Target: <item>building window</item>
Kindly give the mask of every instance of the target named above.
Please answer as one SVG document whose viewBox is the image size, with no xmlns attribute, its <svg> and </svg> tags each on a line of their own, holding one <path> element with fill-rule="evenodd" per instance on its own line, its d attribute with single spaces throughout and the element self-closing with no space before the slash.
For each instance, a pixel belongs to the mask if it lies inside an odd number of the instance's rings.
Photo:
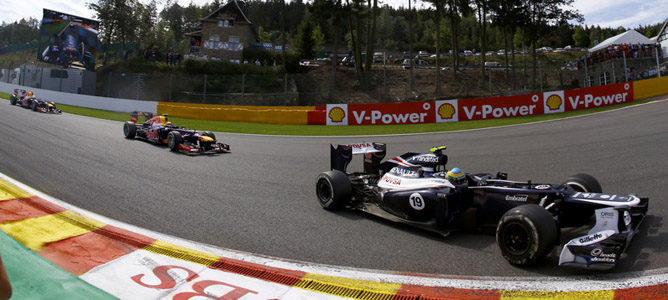
<svg viewBox="0 0 668 300">
<path fill-rule="evenodd" d="M 238 36 L 230 36 L 229 38 L 229 42 L 234 43 L 239 43 L 240 41 L 240 37 Z"/>
<path fill-rule="evenodd" d="M 600 85 L 607 85 L 609 82 L 609 76 L 608 72 L 602 72 L 599 77 Z"/>
<path fill-rule="evenodd" d="M 218 35 L 210 35 L 209 40 L 214 41 L 220 41 L 220 36 Z"/>
<path fill-rule="evenodd" d="M 218 27 L 232 27 L 233 21 L 231 20 L 219 20 L 218 23 Z"/>
<path fill-rule="evenodd" d="M 594 84 L 594 77 L 590 75 L 588 77 L 587 75 L 586 82 L 586 86 L 584 87 L 592 87 Z"/>
</svg>

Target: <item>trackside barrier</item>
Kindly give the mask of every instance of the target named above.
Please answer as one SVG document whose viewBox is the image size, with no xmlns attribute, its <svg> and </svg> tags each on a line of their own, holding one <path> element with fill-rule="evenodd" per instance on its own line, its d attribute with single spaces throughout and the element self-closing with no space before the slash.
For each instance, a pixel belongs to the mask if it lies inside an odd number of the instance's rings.
<svg viewBox="0 0 668 300">
<path fill-rule="evenodd" d="M 0 229 L 23 245 L 26 253 L 33 252 L 98 289 L 121 299 L 187 299 L 204 297 L 218 299 L 361 299 L 371 300 L 404 299 L 499 299 L 512 298 L 535 299 L 661 299 L 668 295 L 668 268 L 623 275 L 608 275 L 581 277 L 555 277 L 531 278 L 456 276 L 431 274 L 427 275 L 336 267 L 284 260 L 213 247 L 153 232 L 106 218 L 78 208 L 39 192 L 0 173 Z M 40 274 L 28 274 L 21 281 L 30 283 L 29 287 L 18 284 L 14 289 L 17 296 L 30 294 L 34 298 L 53 299 L 54 287 L 63 284 L 62 275 L 49 273 L 52 281 L 48 284 L 35 280 Z M 95 290 L 87 289 L 80 299 L 100 299 L 108 297 Z M 70 280 L 68 285 L 71 292 L 82 293 L 82 288 L 72 289 L 75 280 Z M 22 265 L 6 265 L 9 271 L 20 270 Z"/>
<path fill-rule="evenodd" d="M 565 112 L 606 106 L 634 101 L 634 93 L 633 82 L 625 82 L 617 84 L 588 88 L 547 92 L 513 96 L 469 99 L 458 99 L 402 103 L 360 104 L 328 104 L 326 108 L 325 123 L 329 125 L 376 125 L 436 123 L 494 119 L 512 117 L 529 116 Z"/>
<path fill-rule="evenodd" d="M 634 81 L 634 94 L 635 98 L 634 100 L 650 98 L 668 93 L 668 77 L 659 77 L 661 78 L 656 78 L 638 81 Z"/>
<path fill-rule="evenodd" d="M 277 124 L 340 125 L 375 125 L 436 123 L 494 119 L 547 114 L 574 111 L 631 102 L 637 100 L 668 93 L 668 77 L 634 82 L 626 82 L 596 87 L 512 96 L 469 99 L 459 99 L 398 103 L 360 104 L 329 104 L 325 106 L 305 107 L 284 107 L 238 106 L 194 104 L 160 102 L 158 106 L 159 112 L 181 117 L 208 120 L 252 122 Z"/>
<path fill-rule="evenodd" d="M 142 111 L 157 113 L 157 101 L 144 101 L 125 99 L 94 96 L 68 93 L 28 87 L 12 84 L 0 82 L 0 92 L 12 94 L 15 89 L 23 89 L 34 92 L 35 97 L 61 104 L 111 111 L 123 112 Z"/>
<path fill-rule="evenodd" d="M 216 121 L 251 122 L 259 123 L 278 124 L 303 125 L 309 124 L 309 111 L 313 111 L 316 107 L 311 106 L 305 107 L 271 106 L 239 106 L 221 105 L 199 104 L 174 103 L 170 102 L 158 102 L 157 109 L 159 114 L 168 114 L 175 117 Z"/>
<path fill-rule="evenodd" d="M 72 94 L 39 89 L 27 88 L 36 92 L 38 97 L 69 105 L 121 112 L 146 111 L 180 117 L 205 120 L 300 125 L 364 125 L 415 124 L 453 122 L 537 115 L 572 111 L 614 105 L 652 97 L 668 93 L 668 77 L 652 79 L 587 88 L 555 91 L 514 96 L 468 99 L 459 99 L 398 103 L 360 104 L 329 104 L 325 106 L 239 106 L 143 101 Z M 21 86 L 0 82 L 0 92 L 12 93 L 15 88 L 26 88 Z"/>
</svg>

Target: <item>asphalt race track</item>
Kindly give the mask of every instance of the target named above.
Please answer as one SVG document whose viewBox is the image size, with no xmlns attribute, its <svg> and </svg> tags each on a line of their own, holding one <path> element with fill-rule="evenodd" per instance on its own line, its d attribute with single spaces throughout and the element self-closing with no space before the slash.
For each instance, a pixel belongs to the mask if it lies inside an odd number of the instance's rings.
<svg viewBox="0 0 668 300">
<path fill-rule="evenodd" d="M 216 133 L 219 140 L 232 146 L 232 154 L 189 157 L 143 141 L 124 139 L 122 132 L 122 123 L 67 114 L 57 115 L 41 114 L 0 101 L 0 171 L 41 191 L 87 210 L 144 228 L 212 245 L 265 255 L 324 264 L 419 273 L 495 276 L 537 276 L 594 274 L 594 271 L 558 267 L 557 247 L 543 264 L 527 269 L 512 267 L 501 256 L 492 235 L 457 233 L 443 237 L 354 212 L 331 213 L 322 209 L 315 198 L 315 176 L 329 167 L 329 144 L 369 141 L 384 142 L 388 144 L 388 158 L 410 151 L 422 152 L 433 146 L 447 144 L 451 167 L 459 167 L 468 172 L 507 172 L 511 179 L 558 182 L 575 173 L 586 172 L 598 178 L 607 193 L 636 193 L 650 198 L 649 216 L 632 242 L 626 256 L 613 272 L 639 271 L 668 267 L 668 204 L 665 194 L 668 172 L 668 100 L 576 118 L 518 126 L 460 132 L 374 137 L 312 137 L 262 136 Z M 362 168 L 359 157 L 351 162 L 351 168 Z"/>
</svg>

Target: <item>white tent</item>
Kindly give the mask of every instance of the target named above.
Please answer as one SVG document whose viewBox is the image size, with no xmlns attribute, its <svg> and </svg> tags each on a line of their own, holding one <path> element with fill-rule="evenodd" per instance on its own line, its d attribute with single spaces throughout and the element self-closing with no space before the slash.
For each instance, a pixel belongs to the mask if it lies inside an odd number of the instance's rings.
<svg viewBox="0 0 668 300">
<path fill-rule="evenodd" d="M 643 35 L 632 29 L 625 32 L 610 38 L 609 38 L 593 47 L 589 49 L 589 52 L 595 52 L 608 47 L 608 46 L 621 45 L 631 45 L 638 44 L 655 45 L 657 41 L 653 41 Z"/>
</svg>

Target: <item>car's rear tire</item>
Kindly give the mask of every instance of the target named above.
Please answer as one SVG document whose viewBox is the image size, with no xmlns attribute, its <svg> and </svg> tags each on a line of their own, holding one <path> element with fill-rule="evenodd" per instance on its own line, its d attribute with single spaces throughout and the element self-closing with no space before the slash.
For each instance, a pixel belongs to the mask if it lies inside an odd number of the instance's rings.
<svg viewBox="0 0 668 300">
<path fill-rule="evenodd" d="M 183 141 L 182 137 L 180 133 L 176 131 L 170 131 L 167 138 L 168 142 L 168 146 L 170 150 L 175 152 L 179 150 L 179 146 Z"/>
<path fill-rule="evenodd" d="M 318 201 L 323 208 L 330 210 L 335 210 L 343 207 L 347 203 L 349 202 L 352 192 L 352 186 L 348 177 L 346 174 L 338 170 L 333 170 L 318 174 L 316 181 L 316 193 Z"/>
<path fill-rule="evenodd" d="M 496 240 L 503 256 L 511 264 L 519 266 L 528 266 L 533 264 L 542 259 L 549 254 L 558 241 L 559 230 L 555 221 L 550 213 L 540 206 L 535 204 L 527 204 L 518 206 L 506 212 L 501 218 L 498 224 L 496 232 Z"/>
<path fill-rule="evenodd" d="M 136 135 L 136 129 L 137 131 L 136 124 L 132 122 L 130 122 L 129 121 L 125 123 L 123 129 L 125 137 L 129 139 L 134 139 Z"/>
<path fill-rule="evenodd" d="M 565 180 L 564 184 L 569 186 L 575 190 L 579 192 L 594 193 L 602 193 L 602 189 L 600 184 L 597 179 L 592 176 L 588 174 L 583 173 L 579 173 L 569 177 Z"/>
</svg>

